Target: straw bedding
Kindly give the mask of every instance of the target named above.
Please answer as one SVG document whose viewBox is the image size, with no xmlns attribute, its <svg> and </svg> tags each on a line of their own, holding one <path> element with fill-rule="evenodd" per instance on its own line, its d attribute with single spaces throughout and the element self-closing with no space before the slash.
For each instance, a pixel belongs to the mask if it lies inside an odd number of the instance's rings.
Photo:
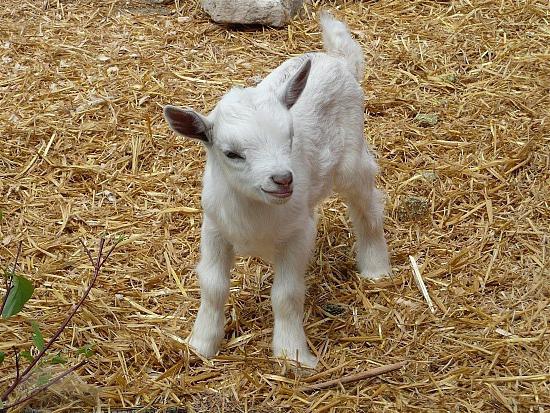
<svg viewBox="0 0 550 413">
<path fill-rule="evenodd" d="M 549 285 L 550 161 L 549 109 L 550 105 L 550 9 L 547 1 L 316 1 L 285 30 L 213 25 L 195 2 L 181 0 L 169 5 L 118 1 L 4 0 L 0 8 L 0 211 L 0 254 L 4 268 L 13 261 L 19 239 L 24 243 L 19 271 L 34 282 L 37 292 L 22 314 L 0 324 L 0 350 L 9 354 L 0 371 L 0 388 L 5 388 L 15 375 L 11 347 L 30 348 L 30 319 L 38 320 L 47 339 L 82 293 L 92 272 L 78 238 L 94 249 L 100 236 L 125 237 L 107 264 L 89 298 L 54 348 L 76 364 L 76 348 L 93 343 L 96 353 L 74 377 L 33 403 L 51 412 L 150 406 L 157 410 L 177 406 L 190 411 L 541 412 L 550 410 L 550 289 Z M 174 137 L 161 118 L 161 105 L 168 103 L 189 106 L 207 112 L 232 84 L 251 84 L 290 56 L 322 48 L 316 14 L 324 6 L 347 22 L 367 53 L 365 132 L 381 161 L 380 186 L 388 193 L 386 227 L 395 272 L 392 278 L 374 283 L 361 280 L 355 271 L 350 226 L 342 201 L 332 198 L 320 210 L 318 244 L 309 271 L 305 323 L 312 348 L 321 360 L 315 376 L 296 375 L 289 367 L 270 358 L 271 316 L 269 297 L 271 267 L 256 259 L 239 259 L 233 274 L 225 342 L 218 358 L 203 362 L 184 345 L 199 305 L 199 292 L 193 269 L 197 260 L 201 219 L 200 194 L 204 155 L 199 145 Z M 304 391 L 302 387 L 399 361 L 408 361 L 405 367 L 382 376 L 319 390 Z M 414 281 L 409 255 L 415 258 L 436 310 L 432 313 Z"/>
</svg>

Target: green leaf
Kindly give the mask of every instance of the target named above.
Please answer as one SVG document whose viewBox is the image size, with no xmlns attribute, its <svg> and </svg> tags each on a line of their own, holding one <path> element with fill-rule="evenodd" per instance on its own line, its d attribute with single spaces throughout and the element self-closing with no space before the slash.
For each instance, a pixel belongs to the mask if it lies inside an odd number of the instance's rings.
<svg viewBox="0 0 550 413">
<path fill-rule="evenodd" d="M 0 409 L 3 409 L 4 407 L 4 403 L 0 398 Z"/>
<path fill-rule="evenodd" d="M 50 359 L 50 363 L 53 364 L 65 364 L 67 361 L 60 352 L 58 354 L 54 356 Z"/>
<path fill-rule="evenodd" d="M 45 346 L 45 342 L 43 336 L 41 332 L 38 324 L 36 321 L 32 321 L 31 323 L 33 330 L 32 340 L 38 350 L 41 351 L 43 350 Z"/>
<path fill-rule="evenodd" d="M 93 345 L 94 344 L 86 344 L 77 350 L 78 355 L 79 354 L 83 354 L 86 358 L 88 358 L 94 355 L 94 350 L 92 349 Z"/>
<path fill-rule="evenodd" d="M 4 214 L 2 210 L 0 210 L 0 222 L 3 220 Z"/>
<path fill-rule="evenodd" d="M 0 352 L 0 364 L 3 363 L 3 362 L 5 358 L 5 354 L 4 352 Z"/>
<path fill-rule="evenodd" d="M 30 352 L 28 351 L 22 351 L 20 354 L 20 356 L 26 359 L 27 361 L 32 362 L 34 358 Z"/>
<path fill-rule="evenodd" d="M 13 286 L 9 293 L 5 306 L 2 312 L 2 318 L 8 318 L 20 312 L 24 305 L 31 297 L 33 293 L 34 288 L 31 282 L 25 278 L 21 276 L 13 275 Z"/>
</svg>

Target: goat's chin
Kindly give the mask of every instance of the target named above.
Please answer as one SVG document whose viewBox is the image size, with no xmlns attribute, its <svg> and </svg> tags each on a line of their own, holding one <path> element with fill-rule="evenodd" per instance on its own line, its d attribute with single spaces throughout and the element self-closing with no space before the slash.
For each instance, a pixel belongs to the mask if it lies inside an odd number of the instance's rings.
<svg viewBox="0 0 550 413">
<path fill-rule="evenodd" d="M 268 196 L 268 201 L 267 203 L 274 205 L 281 205 L 287 203 L 290 199 L 291 197 L 289 196 L 285 198 L 278 198 L 270 196 Z"/>
<path fill-rule="evenodd" d="M 263 197 L 262 197 L 265 203 L 271 205 L 281 205 L 286 203 L 290 200 L 292 196 L 291 195 L 284 197 L 280 197 L 266 193 L 262 193 Z"/>
<path fill-rule="evenodd" d="M 260 188 L 256 188 L 247 190 L 243 190 L 243 188 L 239 188 L 238 193 L 246 198 L 250 201 L 270 205 L 281 205 L 287 203 L 292 197 L 292 193 L 288 195 L 284 196 L 277 196 L 276 194 L 272 194 L 263 190 L 259 187 Z"/>
</svg>

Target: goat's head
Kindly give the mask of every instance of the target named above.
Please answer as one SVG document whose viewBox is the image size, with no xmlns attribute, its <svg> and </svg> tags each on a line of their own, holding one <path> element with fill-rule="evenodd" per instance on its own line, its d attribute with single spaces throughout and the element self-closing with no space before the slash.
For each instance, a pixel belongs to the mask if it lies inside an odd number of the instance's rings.
<svg viewBox="0 0 550 413">
<path fill-rule="evenodd" d="M 254 88 L 236 88 L 227 93 L 208 116 L 204 116 L 190 109 L 182 109 L 172 106 L 165 106 L 164 115 L 171 128 L 178 134 L 201 141 L 208 148 L 208 156 L 212 157 L 233 189 L 253 199 L 270 204 L 282 204 L 289 200 L 293 191 L 293 172 L 291 168 L 291 156 L 293 136 L 293 124 L 290 109 L 297 101 L 306 85 L 312 63 L 308 59 L 279 92 L 266 94 Z"/>
</svg>

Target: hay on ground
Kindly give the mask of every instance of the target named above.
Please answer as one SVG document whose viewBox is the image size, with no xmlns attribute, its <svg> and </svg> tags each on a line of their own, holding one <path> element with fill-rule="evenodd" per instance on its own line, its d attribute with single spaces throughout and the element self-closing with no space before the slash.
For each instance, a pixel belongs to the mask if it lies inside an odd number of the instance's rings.
<svg viewBox="0 0 550 413">
<path fill-rule="evenodd" d="M 13 260 L 18 240 L 24 247 L 19 271 L 36 284 L 35 296 L 19 316 L 0 322 L 0 350 L 9 354 L 0 371 L 0 389 L 13 380 L 12 348 L 27 349 L 31 344 L 30 320 L 37 320 L 48 338 L 84 289 L 92 269 L 77 240 L 82 237 L 91 248 L 102 234 L 126 237 L 107 264 L 84 307 L 55 347 L 74 363 L 76 348 L 93 343 L 97 354 L 78 372 L 81 381 L 100 390 L 98 397 L 76 397 L 48 408 L 79 411 L 93 407 L 182 406 L 191 411 L 373 411 L 542 412 L 550 409 L 549 287 L 550 159 L 549 109 L 550 105 L 550 11 L 547 1 L 316 1 L 286 29 L 222 27 L 211 23 L 195 2 L 178 1 L 167 6 L 127 1 L 3 1 L 0 7 L 0 211 L 0 252 L 3 267 Z M 322 6 L 346 21 L 367 52 L 365 135 L 380 157 L 380 186 L 388 193 L 386 229 L 395 270 L 393 278 L 370 284 L 355 273 L 350 226 L 342 201 L 333 197 L 321 208 L 317 248 L 308 273 L 305 324 L 313 351 L 320 356 L 319 372 L 313 377 L 295 377 L 288 367 L 270 359 L 271 315 L 269 296 L 271 268 L 257 259 L 239 259 L 233 272 L 224 345 L 218 357 L 206 363 L 190 353 L 184 343 L 198 309 L 199 289 L 193 272 L 199 249 L 201 175 L 205 157 L 199 145 L 174 137 L 162 119 L 161 106 L 167 103 L 190 106 L 207 112 L 232 84 L 252 84 L 290 56 L 322 48 L 317 17 Z M 379 377 L 313 391 L 301 391 L 309 385 L 404 360 L 406 367 Z M 413 256 L 436 310 L 433 315 L 414 281 L 408 255 Z"/>
</svg>

